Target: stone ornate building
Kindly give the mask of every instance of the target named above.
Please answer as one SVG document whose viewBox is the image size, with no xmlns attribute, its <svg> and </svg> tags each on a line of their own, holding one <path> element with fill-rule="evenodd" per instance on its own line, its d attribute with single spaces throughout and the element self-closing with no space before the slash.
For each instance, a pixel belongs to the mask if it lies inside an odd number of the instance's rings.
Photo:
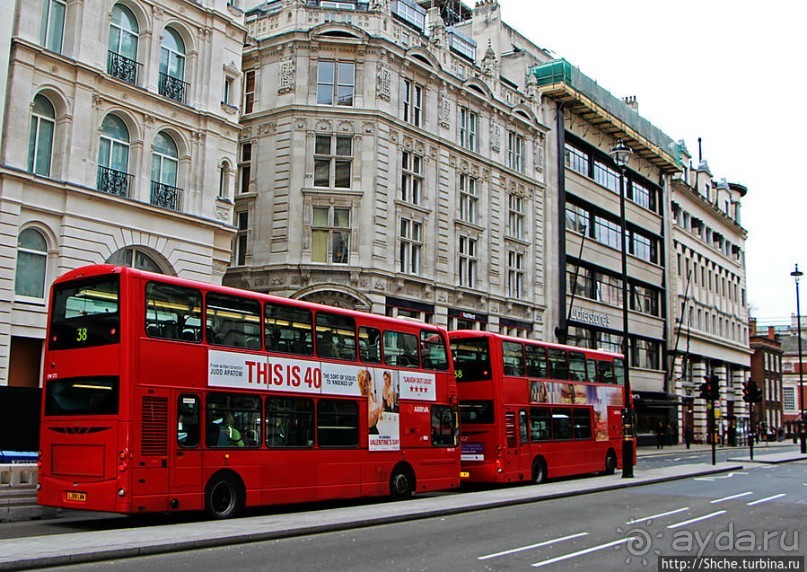
<svg viewBox="0 0 807 572">
<path fill-rule="evenodd" d="M 210 281 L 220 281 L 230 260 L 234 179 L 238 132 L 238 96 L 241 92 L 241 52 L 245 36 L 242 11 L 226 0 L 82 0 L 15 1 L 2 6 L 3 28 L 9 35 L 0 40 L 0 49 L 9 56 L 4 94 L 6 111 L 0 138 L 0 333 L 0 384 L 37 388 L 49 286 L 55 277 L 80 265 L 110 261 Z"/>
</svg>

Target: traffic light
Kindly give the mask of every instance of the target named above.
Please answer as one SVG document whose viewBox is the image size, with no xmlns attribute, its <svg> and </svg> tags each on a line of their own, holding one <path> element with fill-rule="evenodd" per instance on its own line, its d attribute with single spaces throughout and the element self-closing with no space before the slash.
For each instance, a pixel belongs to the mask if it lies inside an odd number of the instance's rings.
<svg viewBox="0 0 807 572">
<path fill-rule="evenodd" d="M 742 383 L 742 390 L 743 400 L 748 403 L 752 403 L 752 398 L 750 386 L 752 382 L 750 381 L 746 381 Z"/>
<path fill-rule="evenodd" d="M 749 391 L 751 399 L 751 403 L 758 403 L 762 401 L 763 396 L 761 388 L 753 381 L 749 381 Z"/>
<path fill-rule="evenodd" d="M 717 375 L 704 375 L 704 383 L 701 384 L 700 389 L 700 397 L 713 402 L 719 400 L 719 379 Z"/>
</svg>

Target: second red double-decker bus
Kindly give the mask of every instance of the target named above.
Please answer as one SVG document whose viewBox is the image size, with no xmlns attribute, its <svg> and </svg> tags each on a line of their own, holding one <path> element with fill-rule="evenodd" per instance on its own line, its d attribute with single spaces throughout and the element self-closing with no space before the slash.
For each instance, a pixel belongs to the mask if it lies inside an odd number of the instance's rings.
<svg viewBox="0 0 807 572">
<path fill-rule="evenodd" d="M 626 402 L 623 358 L 613 353 L 528 340 L 479 331 L 463 330 L 448 332 L 458 384 L 461 416 L 462 476 L 467 482 L 542 482 L 548 478 L 598 472 L 613 473 L 622 463 L 622 415 Z"/>
<path fill-rule="evenodd" d="M 246 507 L 337 498 L 388 495 L 398 498 L 419 492 L 460 486 L 456 382 L 449 358 L 446 331 L 432 325 L 345 310 L 101 264 L 74 270 L 55 281 L 52 289 L 45 363 L 38 500 L 43 505 L 129 514 L 204 509 L 214 518 L 233 517 Z"/>
</svg>

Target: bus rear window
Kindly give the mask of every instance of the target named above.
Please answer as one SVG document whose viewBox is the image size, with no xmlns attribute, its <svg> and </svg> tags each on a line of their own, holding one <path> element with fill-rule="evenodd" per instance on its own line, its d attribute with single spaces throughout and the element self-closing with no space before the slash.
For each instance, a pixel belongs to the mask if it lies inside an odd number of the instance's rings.
<svg viewBox="0 0 807 572">
<path fill-rule="evenodd" d="M 467 424 L 486 424 L 494 422 L 493 401 L 469 401 L 460 403 L 460 425 Z"/>
<path fill-rule="evenodd" d="M 120 331 L 119 294 L 119 280 L 116 276 L 57 286 L 54 290 L 50 328 L 49 349 L 58 350 L 91 347 L 118 343 Z"/>
<path fill-rule="evenodd" d="M 111 377 L 93 377 L 89 378 L 76 378 L 51 380 L 47 382 L 45 390 L 45 415 L 51 416 L 68 415 L 113 415 L 118 413 L 119 395 L 119 382 L 117 378 Z"/>
<path fill-rule="evenodd" d="M 484 338 L 477 339 L 455 339 L 451 341 L 451 349 L 454 362 L 456 379 L 460 382 L 487 380 L 491 380 L 491 371 L 490 354 L 488 344 L 488 340 Z"/>
</svg>

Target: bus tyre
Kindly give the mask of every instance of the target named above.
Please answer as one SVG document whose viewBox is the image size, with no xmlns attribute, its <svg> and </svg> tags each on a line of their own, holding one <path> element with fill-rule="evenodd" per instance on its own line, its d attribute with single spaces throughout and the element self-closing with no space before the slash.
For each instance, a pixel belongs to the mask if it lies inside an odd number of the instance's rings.
<svg viewBox="0 0 807 572">
<path fill-rule="evenodd" d="M 547 476 L 546 464 L 542 458 L 536 458 L 533 463 L 532 470 L 532 479 L 535 484 L 541 484 L 546 482 Z"/>
<path fill-rule="evenodd" d="M 393 471 L 390 481 L 390 494 L 393 500 L 404 500 L 411 497 L 414 491 L 414 475 L 409 467 L 396 467 Z"/>
<path fill-rule="evenodd" d="M 608 451 L 605 461 L 605 466 L 604 475 L 614 475 L 617 465 L 617 461 L 616 454 L 612 451 Z"/>
<path fill-rule="evenodd" d="M 214 475 L 208 483 L 205 492 L 205 509 L 208 516 L 215 519 L 225 519 L 235 517 L 243 510 L 245 499 L 245 495 L 243 487 L 240 481 L 233 475 L 227 473 Z"/>
</svg>

